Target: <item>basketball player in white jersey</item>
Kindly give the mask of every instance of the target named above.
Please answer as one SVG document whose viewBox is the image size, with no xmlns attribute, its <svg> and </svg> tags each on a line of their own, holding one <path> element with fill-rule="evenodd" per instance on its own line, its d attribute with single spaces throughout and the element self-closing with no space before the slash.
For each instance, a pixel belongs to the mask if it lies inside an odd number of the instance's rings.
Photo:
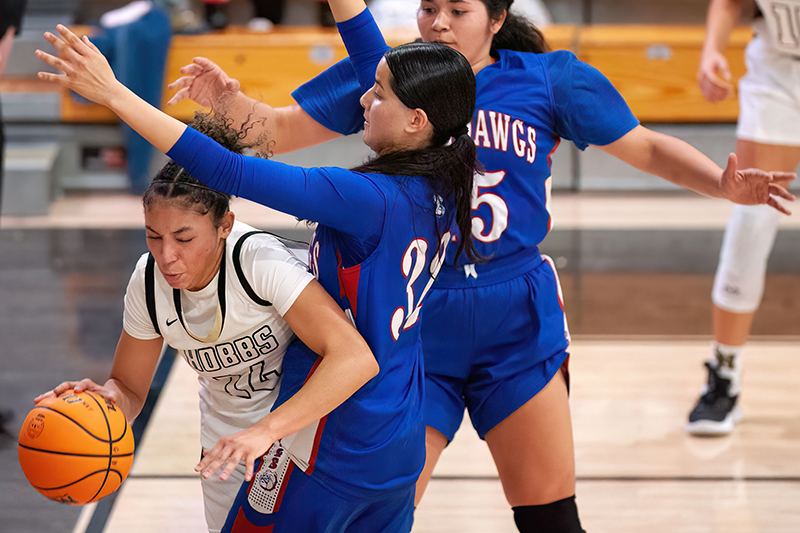
<svg viewBox="0 0 800 533">
<path fill-rule="evenodd" d="M 709 374 L 707 384 L 698 402 L 690 414 L 686 428 L 689 433 L 701 435 L 723 435 L 729 433 L 743 416 L 738 400 L 741 389 L 743 347 L 749 336 L 753 318 L 762 297 L 768 257 L 772 248 L 781 214 L 767 207 L 735 205 L 726 229 L 712 293 L 714 340 L 711 359 L 706 362 Z M 800 0 L 758 0 L 753 25 L 754 37 L 746 49 L 746 74 L 739 82 L 739 99 L 740 109 L 737 130 L 737 153 L 741 167 L 755 167 L 770 171 L 795 171 L 800 161 Z M 707 20 L 707 32 L 698 75 L 699 87 L 708 101 L 717 102 L 734 96 L 729 67 L 723 52 L 741 15 L 743 0 L 711 0 Z"/>
<path fill-rule="evenodd" d="M 150 252 L 139 258 L 125 295 L 124 323 L 109 380 L 101 386 L 88 379 L 65 382 L 34 401 L 72 389 L 93 390 L 116 402 L 131 422 L 139 413 L 147 396 L 164 341 L 175 349 L 198 374 L 202 449 L 208 451 L 218 445 L 262 455 L 275 442 L 326 415 L 376 374 L 379 368 L 368 346 L 339 307 L 307 269 L 278 239 L 237 221 L 229 208 L 229 195 L 207 188 L 171 161 L 158 174 L 143 196 L 147 242 Z M 316 373 L 293 398 L 270 414 L 280 386 L 284 351 L 296 335 L 323 358 Z M 208 532 L 219 532 L 243 480 L 252 478 L 253 461 L 242 462 L 230 475 L 201 477 Z M 223 129 L 208 117 L 197 126 L 234 151 L 241 151 L 241 140 L 221 137 Z"/>
</svg>

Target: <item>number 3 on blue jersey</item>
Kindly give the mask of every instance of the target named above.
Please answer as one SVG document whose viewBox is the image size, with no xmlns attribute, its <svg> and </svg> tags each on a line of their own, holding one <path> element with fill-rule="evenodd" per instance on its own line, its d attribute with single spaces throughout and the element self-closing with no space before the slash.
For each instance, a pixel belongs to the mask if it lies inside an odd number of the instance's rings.
<svg viewBox="0 0 800 533">
<path fill-rule="evenodd" d="M 391 330 L 394 341 L 398 339 L 401 331 L 409 328 L 417 322 L 424 297 L 428 292 L 444 262 L 446 249 L 452 237 L 449 231 L 441 236 L 438 248 L 431 260 L 430 271 L 430 276 L 418 299 L 415 298 L 414 283 L 423 273 L 427 263 L 428 242 L 424 239 L 419 238 L 412 241 L 406 249 L 403 256 L 402 269 L 403 274 L 407 279 L 406 291 L 408 299 L 407 308 L 401 306 L 396 309 L 391 318 Z"/>
</svg>

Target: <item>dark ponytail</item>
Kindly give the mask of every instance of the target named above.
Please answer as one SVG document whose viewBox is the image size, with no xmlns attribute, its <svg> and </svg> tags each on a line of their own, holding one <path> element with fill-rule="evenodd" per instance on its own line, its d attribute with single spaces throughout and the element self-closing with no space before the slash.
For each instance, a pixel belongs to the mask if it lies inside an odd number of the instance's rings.
<svg viewBox="0 0 800 533">
<path fill-rule="evenodd" d="M 475 172 L 482 172 L 474 143 L 468 134 L 468 126 L 474 114 L 476 85 L 470 64 L 460 53 L 449 47 L 434 43 L 409 43 L 388 51 L 385 56 L 391 75 L 391 88 L 405 106 L 411 109 L 423 109 L 433 127 L 430 146 L 421 149 L 397 151 L 379 156 L 353 169 L 360 172 L 425 177 L 434 193 L 444 198 L 453 198 L 456 206 L 456 221 L 461 233 L 456 258 L 463 252 L 473 261 L 480 260 L 471 237 L 471 200 Z"/>
<path fill-rule="evenodd" d="M 494 37 L 492 43 L 492 48 L 496 50 L 504 49 L 521 52 L 542 53 L 551 51 L 550 47 L 541 31 L 531 22 L 523 16 L 515 14 L 510 11 L 513 0 L 481 0 L 484 4 L 490 19 L 497 20 L 506 12 L 506 18 L 504 24 Z"/>
<path fill-rule="evenodd" d="M 502 27 L 494 37 L 492 43 L 492 47 L 497 50 L 503 49 L 521 52 L 542 53 L 551 51 L 550 47 L 541 31 L 531 22 L 525 17 L 509 12 Z"/>
</svg>

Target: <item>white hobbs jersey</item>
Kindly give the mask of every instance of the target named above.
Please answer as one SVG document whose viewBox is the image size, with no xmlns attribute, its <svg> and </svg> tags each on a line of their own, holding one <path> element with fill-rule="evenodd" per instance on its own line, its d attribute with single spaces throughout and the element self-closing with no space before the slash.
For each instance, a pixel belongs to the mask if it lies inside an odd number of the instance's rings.
<svg viewBox="0 0 800 533">
<path fill-rule="evenodd" d="M 158 328 L 165 341 L 179 352 L 198 375 L 201 417 L 201 445 L 207 449 L 213 447 L 220 437 L 246 429 L 268 414 L 277 395 L 282 371 L 282 359 L 286 348 L 293 338 L 293 333 L 282 317 L 313 277 L 296 257 L 274 237 L 259 232 L 244 239 L 240 250 L 236 250 L 237 240 L 255 229 L 236 221 L 227 240 L 223 267 L 207 287 L 198 291 L 175 290 L 170 287 L 156 265 L 154 269 L 155 305 Z M 125 297 L 124 330 L 138 340 L 159 338 L 147 308 L 145 283 L 148 254 L 144 254 L 138 262 L 130 280 Z M 186 327 L 197 337 L 205 337 L 212 328 L 218 306 L 222 309 L 223 325 L 218 339 L 207 343 L 199 342 L 187 333 Z M 267 302 L 257 303 L 247 293 L 237 273 L 237 262 L 246 281 L 258 297 Z"/>
<path fill-rule="evenodd" d="M 756 0 L 764 19 L 757 19 L 753 26 L 755 31 L 764 38 L 771 47 L 780 52 L 800 57 L 800 0 Z"/>
</svg>

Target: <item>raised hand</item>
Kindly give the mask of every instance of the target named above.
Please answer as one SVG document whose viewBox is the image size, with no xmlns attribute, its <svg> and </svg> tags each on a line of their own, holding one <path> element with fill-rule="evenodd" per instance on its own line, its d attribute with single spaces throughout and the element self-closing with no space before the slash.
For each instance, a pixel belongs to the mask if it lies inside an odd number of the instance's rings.
<svg viewBox="0 0 800 533">
<path fill-rule="evenodd" d="M 207 58 L 201 57 L 195 57 L 192 64 L 184 66 L 180 70 L 183 76 L 168 85 L 169 90 L 177 90 L 177 93 L 167 102 L 173 105 L 185 99 L 190 99 L 203 106 L 214 109 L 228 98 L 238 93 L 241 87 L 239 81 L 231 78 L 217 65 Z"/>
<path fill-rule="evenodd" d="M 115 95 L 117 90 L 122 87 L 116 79 L 108 62 L 99 50 L 89 41 L 88 37 L 79 38 L 62 24 L 57 26 L 60 37 L 48 32 L 44 33 L 44 38 L 53 45 L 58 53 L 57 57 L 37 49 L 35 53 L 39 59 L 65 73 L 57 74 L 42 72 L 38 72 L 38 78 L 42 80 L 55 83 L 72 90 L 88 99 L 100 104 L 108 106 Z"/>
<path fill-rule="evenodd" d="M 755 205 L 766 204 L 787 215 L 792 214 L 786 207 L 776 200 L 776 196 L 792 202 L 796 197 L 780 184 L 796 179 L 796 172 L 768 172 L 757 169 L 737 170 L 738 160 L 736 155 L 732 153 L 729 156 L 727 166 L 720 181 L 720 190 L 723 196 L 733 202 L 744 205 Z"/>
</svg>

